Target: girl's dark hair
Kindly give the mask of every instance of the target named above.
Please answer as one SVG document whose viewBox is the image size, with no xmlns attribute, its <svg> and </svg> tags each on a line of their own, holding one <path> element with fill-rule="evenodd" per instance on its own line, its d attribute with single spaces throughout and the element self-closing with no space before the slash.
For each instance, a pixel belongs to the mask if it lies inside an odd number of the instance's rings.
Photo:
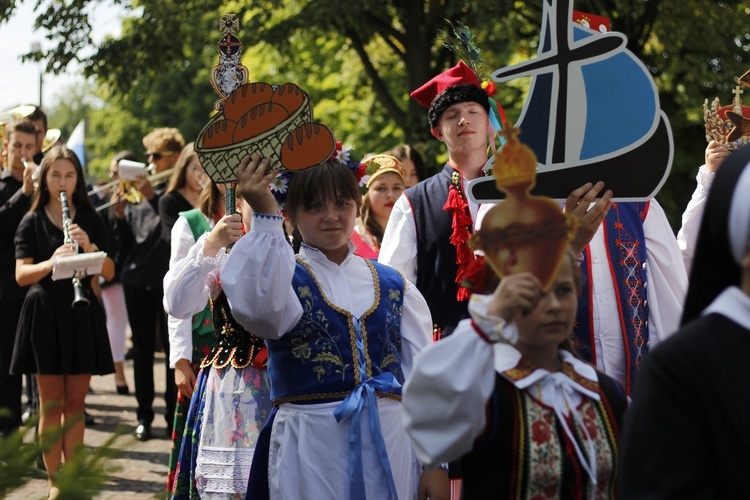
<svg viewBox="0 0 750 500">
<path fill-rule="evenodd" d="M 199 196 L 198 203 L 198 207 L 203 214 L 211 219 L 216 219 L 218 215 L 223 214 L 224 210 L 225 197 L 221 192 L 216 182 L 210 181 L 202 190 Z"/>
<path fill-rule="evenodd" d="M 300 209 L 309 209 L 316 200 L 325 204 L 343 198 L 355 201 L 357 208 L 361 208 L 362 198 L 357 181 L 351 169 L 337 160 L 329 160 L 316 166 L 294 174 L 288 186 L 285 208 L 285 212 L 295 227 L 293 234 L 295 252 L 298 251 L 301 240 L 301 235 L 296 227 L 296 215 Z"/>
<path fill-rule="evenodd" d="M 419 181 L 422 181 L 428 178 L 428 174 L 426 166 L 420 153 L 408 144 L 402 144 L 395 147 L 391 150 L 383 154 L 387 154 L 396 157 L 398 160 L 403 162 L 404 159 L 410 159 L 414 164 L 416 173 Z"/>
<path fill-rule="evenodd" d="M 94 207 L 88 195 L 85 178 L 82 166 L 76 154 L 64 145 L 60 145 L 52 148 L 45 155 L 40 165 L 39 186 L 34 193 L 30 209 L 31 212 L 38 210 L 42 210 L 50 200 L 50 195 L 46 177 L 52 163 L 58 160 L 69 160 L 74 166 L 77 176 L 75 189 L 72 198 L 72 202 L 77 209 L 87 209 L 94 210 Z"/>
<path fill-rule="evenodd" d="M 188 170 L 188 165 L 193 157 L 197 157 L 197 153 L 195 151 L 193 141 L 184 147 L 180 153 L 179 157 L 175 164 L 174 171 L 170 178 L 165 194 L 175 190 L 183 188 L 187 182 L 186 178 Z"/>
</svg>

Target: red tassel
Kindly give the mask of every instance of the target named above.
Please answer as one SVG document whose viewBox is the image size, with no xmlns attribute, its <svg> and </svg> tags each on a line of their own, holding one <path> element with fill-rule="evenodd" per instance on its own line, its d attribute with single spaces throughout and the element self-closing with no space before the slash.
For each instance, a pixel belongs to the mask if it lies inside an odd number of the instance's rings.
<svg viewBox="0 0 750 500">
<path fill-rule="evenodd" d="M 453 186 L 450 186 L 449 191 L 448 197 L 444 206 L 442 210 L 455 210 L 463 207 L 464 201 L 457 189 Z"/>
<path fill-rule="evenodd" d="M 474 255 L 467 243 L 470 236 L 470 228 L 474 225 L 469 212 L 468 203 L 466 202 L 459 189 L 454 185 L 450 185 L 449 190 L 448 197 L 443 209 L 452 211 L 452 233 L 450 238 L 450 242 L 456 249 L 456 263 L 458 267 L 455 281 L 458 285 L 457 295 L 456 297 L 458 301 L 467 301 L 469 298 L 469 292 L 461 285 L 467 272 L 468 264 L 474 260 Z"/>
</svg>

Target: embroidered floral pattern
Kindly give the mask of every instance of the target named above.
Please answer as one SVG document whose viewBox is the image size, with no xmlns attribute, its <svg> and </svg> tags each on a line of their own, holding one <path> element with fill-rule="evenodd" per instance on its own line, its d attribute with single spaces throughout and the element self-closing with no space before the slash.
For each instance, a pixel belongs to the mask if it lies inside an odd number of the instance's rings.
<svg viewBox="0 0 750 500">
<path fill-rule="evenodd" d="M 403 306 L 401 300 L 401 290 L 389 289 L 385 295 L 387 303 L 385 319 L 385 328 L 379 331 L 377 339 L 383 347 L 381 354 L 381 358 L 375 364 L 379 367 L 381 372 L 389 371 L 393 373 L 398 379 L 403 380 L 403 375 L 401 371 L 401 366 L 400 351 L 401 345 L 400 322 Z"/>
<path fill-rule="evenodd" d="M 503 373 L 507 378 L 513 382 L 520 380 L 532 374 L 537 368 L 527 360 L 525 358 L 521 358 L 516 367 L 505 371 Z"/>
<path fill-rule="evenodd" d="M 250 333 L 237 323 L 232 316 L 226 295 L 222 292 L 211 300 L 213 311 L 213 324 L 216 329 L 220 328 L 219 334 L 213 347 L 207 355 L 202 358 L 201 368 L 209 366 L 220 369 L 230 366 L 237 368 L 243 368 L 251 364 L 257 368 L 265 368 L 267 360 L 264 340 Z"/>
<path fill-rule="evenodd" d="M 606 499 L 611 497 L 611 490 L 614 484 L 616 473 L 616 467 L 615 456 L 617 451 L 606 431 L 610 427 L 601 403 L 585 399 L 579 410 L 584 425 L 594 443 L 597 460 L 597 484 L 596 499 Z M 575 433 L 582 450 L 587 453 L 584 434 L 579 425 L 575 425 Z"/>
<path fill-rule="evenodd" d="M 318 308 L 316 303 L 319 299 L 312 294 L 309 287 L 305 286 L 297 288 L 298 294 L 304 311 L 301 320 L 298 334 L 290 339 L 290 349 L 296 358 L 314 364 L 312 370 L 316 375 L 319 382 L 323 382 L 326 377 L 332 374 L 338 374 L 342 380 L 346 379 L 347 370 L 351 369 L 350 360 L 346 360 L 340 348 L 340 342 L 342 342 L 342 334 L 331 328 L 324 311 Z M 345 346 L 348 341 L 343 341 Z M 314 357 L 310 358 L 314 351 Z"/>
<path fill-rule="evenodd" d="M 536 499 L 550 499 L 559 497 L 558 487 L 562 479 L 563 450 L 555 428 L 556 422 L 554 412 L 527 395 L 524 399 L 526 407 L 525 417 L 527 428 L 531 430 L 526 437 L 529 460 L 528 485 L 528 497 Z"/>
</svg>

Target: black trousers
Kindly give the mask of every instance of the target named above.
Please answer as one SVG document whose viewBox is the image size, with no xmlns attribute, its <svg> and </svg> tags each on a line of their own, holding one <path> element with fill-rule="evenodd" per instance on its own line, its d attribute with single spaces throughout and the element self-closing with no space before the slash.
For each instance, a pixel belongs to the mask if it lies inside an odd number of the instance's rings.
<svg viewBox="0 0 750 500">
<path fill-rule="evenodd" d="M 169 345 L 167 325 L 167 317 L 162 304 L 163 292 L 162 288 L 154 289 L 146 289 L 123 285 L 129 321 L 132 333 L 135 393 L 138 406 L 137 411 L 138 420 L 149 424 L 154 420 L 153 402 L 155 394 L 154 383 L 154 368 L 153 363 L 157 335 L 160 338 L 166 354 L 166 388 L 164 396 L 166 407 L 166 419 L 168 427 L 172 425 L 176 400 L 176 387 L 174 381 L 174 370 L 169 368 Z"/>
<path fill-rule="evenodd" d="M 10 368 L 17 326 L 24 298 L 0 299 L 0 318 L 2 322 L 0 329 L 0 435 L 8 435 L 18 428 L 21 422 L 22 374 L 10 375 Z"/>
</svg>

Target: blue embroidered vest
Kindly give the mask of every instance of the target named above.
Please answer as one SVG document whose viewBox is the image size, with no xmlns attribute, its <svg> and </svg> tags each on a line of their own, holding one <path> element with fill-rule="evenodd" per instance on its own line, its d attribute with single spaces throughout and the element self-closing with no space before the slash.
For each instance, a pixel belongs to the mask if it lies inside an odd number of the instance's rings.
<svg viewBox="0 0 750 500">
<path fill-rule="evenodd" d="M 642 224 L 648 210 L 648 203 L 638 203 L 629 202 L 614 204 L 603 222 L 605 243 L 616 296 L 626 358 L 626 391 L 629 395 L 639 369 L 648 351 L 648 322 L 647 281 L 645 237 Z M 574 344 L 579 354 L 587 361 L 596 364 L 593 317 L 593 290 L 590 285 L 591 265 L 590 251 L 588 247 L 584 250 L 584 259 L 581 264 L 583 293 L 580 299 L 573 335 Z M 600 318 L 601 321 L 610 321 L 610 318 Z"/>
<path fill-rule="evenodd" d="M 365 260 L 373 275 L 376 300 L 360 319 L 332 304 L 323 293 L 315 277 L 306 265 L 298 260 L 293 279 L 293 287 L 304 310 L 302 317 L 292 330 L 278 340 L 266 340 L 269 352 L 268 373 L 271 384 L 271 394 L 274 404 L 286 402 L 303 403 L 318 403 L 342 400 L 361 384 L 364 375 L 371 379 L 385 372 L 391 372 L 400 385 L 404 383 L 400 355 L 401 340 L 400 328 L 404 289 L 404 281 L 400 274 L 392 268 Z M 400 397 L 400 389 L 386 396 Z"/>
<path fill-rule="evenodd" d="M 468 316 L 467 309 L 469 303 L 456 301 L 457 287 L 455 280 L 457 271 L 456 256 L 456 249 L 450 240 L 453 231 L 452 226 L 453 219 L 451 211 L 442 209 L 447 201 L 452 174 L 457 171 L 447 164 L 442 172 L 406 190 L 405 193 L 412 208 L 416 227 L 417 245 L 417 275 L 415 285 L 427 302 L 434 325 L 450 334 L 460 320 Z"/>
</svg>

